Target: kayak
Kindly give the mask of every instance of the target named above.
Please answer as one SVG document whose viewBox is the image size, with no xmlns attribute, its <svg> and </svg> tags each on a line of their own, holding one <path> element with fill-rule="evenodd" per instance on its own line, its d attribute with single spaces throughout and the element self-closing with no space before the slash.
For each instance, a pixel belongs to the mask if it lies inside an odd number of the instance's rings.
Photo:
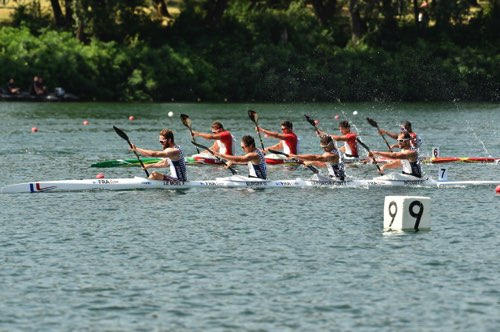
<svg viewBox="0 0 500 332">
<path fill-rule="evenodd" d="M 8 185 L 2 188 L 1 192 L 6 194 L 15 193 L 69 192 L 76 191 L 103 190 L 126 190 L 159 189 L 176 190 L 198 188 L 311 188 L 359 188 L 382 187 L 429 187 L 433 188 L 446 187 L 462 187 L 474 185 L 499 185 L 500 181 L 436 181 L 429 178 L 421 179 L 399 173 L 391 173 L 386 175 L 367 180 L 357 179 L 351 179 L 344 181 L 337 181 L 322 175 L 315 175 L 309 179 L 298 178 L 289 180 L 267 180 L 237 175 L 211 180 L 175 182 L 151 180 L 143 177 L 108 179 L 61 180 L 55 181 L 37 181 Z"/>
<path fill-rule="evenodd" d="M 422 161 L 425 163 L 439 164 L 444 163 L 498 163 L 500 162 L 500 158 L 490 157 L 430 157 L 432 158 L 427 158 Z"/>
</svg>

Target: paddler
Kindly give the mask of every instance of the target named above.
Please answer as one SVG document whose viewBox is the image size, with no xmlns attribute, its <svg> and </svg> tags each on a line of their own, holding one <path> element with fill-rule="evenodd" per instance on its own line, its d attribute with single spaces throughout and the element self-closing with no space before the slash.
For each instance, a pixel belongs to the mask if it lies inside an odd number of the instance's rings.
<svg viewBox="0 0 500 332">
<path fill-rule="evenodd" d="M 179 146 L 175 144 L 173 131 L 166 129 L 162 129 L 159 135 L 159 142 L 162 146 L 163 150 L 148 150 L 140 148 L 133 144 L 130 150 L 135 151 L 146 157 L 160 157 L 164 159 L 156 163 L 144 165 L 144 169 L 155 168 L 163 168 L 170 167 L 170 175 L 166 175 L 155 171 L 148 177 L 155 180 L 162 180 L 172 182 L 182 181 L 183 182 L 187 181 L 187 171 L 183 151 Z"/>
<path fill-rule="evenodd" d="M 281 124 L 281 129 L 282 133 L 274 132 L 263 128 L 259 126 L 255 128 L 256 132 L 261 132 L 270 137 L 272 137 L 280 140 L 278 143 L 272 146 L 265 148 L 264 151 L 266 154 L 270 149 L 275 150 L 281 150 L 287 154 L 295 154 L 299 153 L 299 140 L 297 136 L 293 130 L 293 126 L 292 122 L 288 121 L 283 121 Z"/>
<path fill-rule="evenodd" d="M 290 157 L 305 161 L 304 165 L 313 165 L 321 167 L 326 166 L 328 170 L 329 177 L 336 180 L 341 181 L 345 181 L 345 167 L 341 157 L 341 153 L 336 147 L 332 137 L 325 135 L 321 137 L 320 143 L 320 147 L 324 150 L 323 154 L 290 154 Z"/>
<path fill-rule="evenodd" d="M 345 157 L 350 158 L 359 158 L 358 149 L 357 138 L 358 134 L 351 131 L 350 125 L 348 121 L 344 120 L 339 123 L 338 128 L 342 135 L 329 135 L 332 139 L 336 141 L 340 141 L 344 142 L 344 146 L 340 147 L 339 150 L 343 153 Z M 320 132 L 321 137 L 325 133 Z"/>
<path fill-rule="evenodd" d="M 245 154 L 241 156 L 236 156 L 220 153 L 214 151 L 214 154 L 220 157 L 229 161 L 228 166 L 230 166 L 233 162 L 240 163 L 247 163 L 249 168 L 249 177 L 254 177 L 263 179 L 267 179 L 267 169 L 266 165 L 265 156 L 261 150 L 256 148 L 254 137 L 247 135 L 242 138 L 240 145 Z"/>
<path fill-rule="evenodd" d="M 193 136 L 198 136 L 207 139 L 216 140 L 210 148 L 212 151 L 217 152 L 224 154 L 230 155 L 234 155 L 235 151 L 235 140 L 233 136 L 229 130 L 225 130 L 221 122 L 216 121 L 212 123 L 211 129 L 211 133 L 203 133 L 192 130 Z"/>
<path fill-rule="evenodd" d="M 380 169 L 381 174 L 383 174 L 385 169 L 393 169 L 401 167 L 404 169 L 401 173 L 414 176 L 418 178 L 422 178 L 422 171 L 420 162 L 418 156 L 418 152 L 411 147 L 411 135 L 407 132 L 401 132 L 398 136 L 398 147 L 402 150 L 399 152 L 375 151 L 372 150 L 369 155 L 372 156 L 376 155 L 387 158 L 394 159 L 398 159 L 389 162 L 381 166 Z"/>
<path fill-rule="evenodd" d="M 408 121 L 403 121 L 400 126 L 400 131 L 409 133 L 409 134 L 411 138 L 410 142 L 411 148 L 419 152 L 420 147 L 422 142 L 420 137 L 412 130 L 412 124 Z M 394 139 L 398 139 L 399 134 L 390 132 L 386 130 L 380 128 L 379 133 L 382 135 L 387 135 L 392 138 Z M 400 145 L 396 144 L 391 146 L 391 148 L 396 148 Z"/>
</svg>

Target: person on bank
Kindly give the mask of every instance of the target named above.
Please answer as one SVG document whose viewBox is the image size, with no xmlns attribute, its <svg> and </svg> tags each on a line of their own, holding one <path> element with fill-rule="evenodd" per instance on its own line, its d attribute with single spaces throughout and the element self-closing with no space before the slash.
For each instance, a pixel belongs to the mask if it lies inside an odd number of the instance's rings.
<svg viewBox="0 0 500 332">
<path fill-rule="evenodd" d="M 30 94 L 34 96 L 42 96 L 46 95 L 47 91 L 46 85 L 45 87 L 43 84 L 43 78 L 38 76 L 34 76 L 30 89 Z"/>
<path fill-rule="evenodd" d="M 339 129 L 342 135 L 329 135 L 333 140 L 338 141 L 344 142 L 344 146 L 340 147 L 339 150 L 343 153 L 345 157 L 350 158 L 359 158 L 358 149 L 357 138 L 358 134 L 351 131 L 350 125 L 348 121 L 344 120 L 339 123 Z M 321 136 L 325 135 L 325 133 L 321 132 L 320 133 Z"/>
<path fill-rule="evenodd" d="M 183 151 L 179 146 L 175 144 L 173 131 L 166 129 L 160 130 L 159 138 L 159 142 L 162 146 L 162 150 L 148 150 L 140 148 L 133 144 L 130 150 L 135 151 L 145 157 L 159 157 L 164 159 L 156 163 L 144 165 L 144 169 L 155 168 L 163 168 L 170 167 L 170 175 L 166 175 L 155 171 L 150 174 L 149 179 L 169 181 L 170 182 L 187 181 L 187 171 Z"/>
<path fill-rule="evenodd" d="M 7 84 L 7 85 L 6 89 L 8 94 L 12 95 L 16 95 L 20 93 L 21 92 L 19 87 L 16 84 L 14 78 L 10 78 Z"/>
<path fill-rule="evenodd" d="M 334 142 L 331 136 L 325 135 L 321 137 L 320 143 L 320 147 L 324 150 L 323 154 L 290 154 L 291 157 L 304 161 L 306 165 L 314 165 L 319 167 L 326 166 L 327 168 L 329 177 L 336 180 L 341 181 L 345 181 L 345 168 L 344 164 L 342 160 L 341 153 L 336 147 Z"/>
<path fill-rule="evenodd" d="M 369 155 L 372 156 L 379 156 L 392 159 L 396 159 L 381 166 L 380 169 L 381 174 L 383 175 L 385 169 L 394 169 L 402 167 L 402 173 L 404 174 L 411 175 L 418 178 L 422 178 L 422 171 L 418 153 L 416 150 L 411 147 L 411 135 L 407 132 L 401 132 L 398 136 L 398 147 L 402 150 L 399 152 L 375 151 L 372 150 Z"/>
<path fill-rule="evenodd" d="M 210 150 L 224 154 L 230 155 L 234 155 L 235 151 L 235 140 L 233 136 L 229 130 L 225 130 L 221 122 L 212 122 L 211 130 L 211 134 L 207 133 L 203 133 L 196 131 L 192 131 L 193 135 L 207 139 L 216 140 L 210 148 Z"/>
<path fill-rule="evenodd" d="M 231 166 L 232 163 L 247 163 L 249 170 L 249 177 L 254 177 L 262 179 L 267 179 L 267 167 L 264 154 L 261 150 L 256 148 L 254 137 L 247 135 L 242 138 L 240 143 L 241 147 L 245 154 L 241 156 L 237 156 L 215 152 L 214 150 L 214 154 L 224 159 L 228 160 L 227 166 Z"/>
<path fill-rule="evenodd" d="M 410 142 L 411 148 L 419 152 L 420 147 L 422 142 L 421 138 L 412 130 L 412 124 L 408 121 L 403 121 L 400 126 L 400 131 L 409 133 L 410 137 L 411 137 Z M 399 134 L 390 132 L 386 130 L 380 128 L 379 133 L 382 135 L 386 135 L 394 139 L 398 139 Z M 399 144 L 397 143 L 393 145 L 392 144 L 391 148 L 398 148 Z"/>
<path fill-rule="evenodd" d="M 284 153 L 289 154 L 295 154 L 299 153 L 299 140 L 297 136 L 293 131 L 293 126 L 292 122 L 288 121 L 283 121 L 281 124 L 281 129 L 282 133 L 274 132 L 263 128 L 259 126 L 255 128 L 256 132 L 261 132 L 270 137 L 272 137 L 280 140 L 278 143 L 272 146 L 265 148 L 264 151 L 266 153 L 270 150 L 283 150 Z"/>
</svg>

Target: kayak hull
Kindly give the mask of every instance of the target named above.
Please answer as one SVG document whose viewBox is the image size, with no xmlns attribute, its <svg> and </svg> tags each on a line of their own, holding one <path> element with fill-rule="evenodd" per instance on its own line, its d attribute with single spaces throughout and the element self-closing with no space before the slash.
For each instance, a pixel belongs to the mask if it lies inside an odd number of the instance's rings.
<svg viewBox="0 0 500 332">
<path fill-rule="evenodd" d="M 75 180 L 41 181 L 22 183 L 9 185 L 2 188 L 2 193 L 30 193 L 101 190 L 129 190 L 158 189 L 177 190 L 197 188 L 313 188 L 321 187 L 332 188 L 359 188 L 382 187 L 399 187 L 403 186 L 412 187 L 459 187 L 477 185 L 499 185 L 500 181 L 454 181 L 440 182 L 430 179 L 420 179 L 395 173 L 367 180 L 357 180 L 335 181 L 326 176 L 316 175 L 309 179 L 273 180 L 265 180 L 237 175 L 213 180 L 199 181 L 174 182 L 150 180 L 142 177 L 109 179 L 91 179 Z"/>
</svg>

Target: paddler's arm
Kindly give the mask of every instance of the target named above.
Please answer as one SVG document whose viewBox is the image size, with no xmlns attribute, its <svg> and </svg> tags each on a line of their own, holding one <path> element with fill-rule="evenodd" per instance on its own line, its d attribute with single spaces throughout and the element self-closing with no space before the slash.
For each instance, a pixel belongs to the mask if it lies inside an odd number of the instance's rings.
<svg viewBox="0 0 500 332">
<path fill-rule="evenodd" d="M 193 136 L 196 136 L 201 137 L 207 139 L 211 139 L 216 140 L 221 139 L 221 135 L 219 134 L 215 134 L 203 133 L 195 131 L 193 131 Z"/>
<path fill-rule="evenodd" d="M 160 151 L 150 150 L 139 148 L 135 145 L 133 144 L 130 146 L 132 146 L 129 150 L 138 152 L 139 153 L 143 156 L 148 157 L 153 157 L 170 158 L 173 160 L 177 160 L 180 153 L 179 151 L 171 148 L 169 148 Z"/>
<path fill-rule="evenodd" d="M 149 164 L 145 164 L 144 167 L 144 169 L 155 168 L 165 168 L 169 166 L 168 160 L 166 158 L 156 163 Z"/>
<path fill-rule="evenodd" d="M 282 140 L 286 138 L 286 136 L 277 132 L 272 132 L 274 131 L 267 130 L 261 127 L 257 127 L 255 128 L 256 132 L 262 132 L 268 136 L 280 139 Z"/>
<path fill-rule="evenodd" d="M 214 151 L 215 155 L 232 162 L 241 163 L 246 163 L 250 161 L 256 161 L 259 159 L 258 154 L 254 152 L 248 153 L 242 156 L 237 156 L 225 154 L 222 154 Z"/>
<path fill-rule="evenodd" d="M 394 159 L 409 159 L 415 153 L 411 151 L 401 152 L 392 152 L 380 151 L 376 151 L 372 150 L 370 155 L 378 155 L 382 157 Z"/>
<path fill-rule="evenodd" d="M 397 139 L 398 138 L 398 134 L 397 133 L 393 133 L 383 129 L 380 129 L 379 132 L 380 135 L 386 135 L 394 139 Z"/>
<path fill-rule="evenodd" d="M 266 153 L 270 151 L 268 150 L 281 150 L 282 148 L 282 143 L 281 141 L 276 144 L 272 146 L 268 147 L 263 150 L 265 154 Z"/>
<path fill-rule="evenodd" d="M 298 154 L 300 155 L 293 154 L 289 154 L 290 157 L 293 158 L 305 161 L 319 161 L 324 162 L 328 160 L 329 159 L 323 156 L 324 155 L 312 154 Z"/>
<path fill-rule="evenodd" d="M 349 138 L 347 136 L 343 135 L 335 135 L 331 134 L 333 135 L 329 135 L 333 140 L 338 141 L 348 141 Z"/>
</svg>

